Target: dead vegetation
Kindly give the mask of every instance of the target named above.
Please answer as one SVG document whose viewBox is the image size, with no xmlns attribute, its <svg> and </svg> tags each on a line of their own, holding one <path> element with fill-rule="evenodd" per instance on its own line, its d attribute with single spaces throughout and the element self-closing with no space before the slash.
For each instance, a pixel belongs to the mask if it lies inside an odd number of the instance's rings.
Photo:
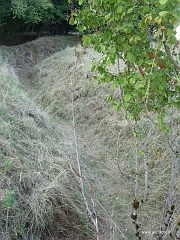
<svg viewBox="0 0 180 240">
<path fill-rule="evenodd" d="M 64 124 L 58 125 L 53 123 L 52 119 L 48 117 L 46 113 L 42 112 L 42 109 L 38 108 L 33 101 L 28 98 L 26 93 L 20 88 L 17 78 L 12 69 L 2 63 L 0 67 L 1 75 L 1 96 L 1 104 L 0 147 L 0 173 L 1 177 L 0 202 L 0 239 L 54 239 L 58 237 L 61 239 L 66 239 L 71 236 L 72 239 L 84 239 L 91 238 L 91 234 L 86 219 L 86 214 L 83 219 L 83 206 L 81 206 L 81 197 L 76 180 L 75 175 L 74 177 L 65 170 L 68 166 L 68 162 L 74 154 L 74 149 L 70 133 Z"/>
<path fill-rule="evenodd" d="M 55 53 L 64 49 L 68 46 L 74 46 L 80 39 L 75 36 L 60 36 L 62 37 L 56 36 L 58 37 L 45 36 L 34 41 L 28 42 L 20 45 L 7 47 L 9 46 L 1 46 L 0 51 L 0 55 L 3 56 L 5 61 L 9 64 L 15 68 L 20 80 L 23 79 L 23 85 L 21 86 L 29 88 L 31 87 L 31 83 L 29 81 L 28 73 L 30 69 L 32 69 L 36 64 L 40 62 L 44 59 L 50 56 Z"/>
<path fill-rule="evenodd" d="M 72 130 L 71 94 L 73 79 L 77 80 L 75 88 L 75 114 L 80 156 L 83 176 L 92 186 L 99 207 L 97 211 L 100 224 L 100 234 L 103 240 L 135 239 L 134 230 L 131 217 L 132 211 L 132 202 L 134 195 L 136 172 L 135 162 L 138 146 L 133 137 L 133 132 L 131 126 L 122 116 L 122 112 L 115 112 L 105 98 L 112 93 L 108 84 L 100 85 L 91 81 L 92 75 L 90 70 L 92 62 L 99 59 L 100 55 L 89 49 L 78 59 L 77 70 L 75 72 L 75 63 L 77 59 L 77 52 L 81 53 L 81 47 L 72 48 L 68 47 L 62 51 L 54 54 L 50 57 L 42 61 L 38 59 L 36 66 L 28 68 L 28 77 L 30 92 L 35 101 L 30 100 L 25 92 L 19 87 L 17 78 L 7 66 L 1 65 L 2 76 L 1 83 L 1 119 L 2 123 L 1 130 L 1 176 L 1 211 L 0 226 L 2 239 L 11 239 L 15 238 L 32 239 L 93 239 L 92 228 L 85 210 L 76 173 L 75 151 Z M 138 123 L 143 133 L 143 139 L 140 143 L 145 150 L 149 165 L 149 200 L 143 204 L 144 194 L 144 154 L 139 155 L 139 200 L 142 201 L 138 210 L 138 221 L 141 225 L 140 232 L 143 239 L 155 239 L 155 233 L 160 231 L 160 227 L 165 213 L 166 201 L 169 191 L 171 175 L 171 162 L 172 158 L 176 159 L 180 150 L 180 133 L 179 129 L 180 117 L 178 110 L 168 110 L 166 120 L 171 129 L 171 135 L 158 131 L 153 121 L 145 119 Z M 179 220 L 179 196 L 180 182 L 178 177 L 176 188 L 176 209 L 172 217 L 172 224 L 169 228 L 172 236 L 167 234 L 163 239 L 175 239 L 175 233 Z M 89 185 L 85 182 L 86 195 L 90 204 L 92 196 Z M 23 68 L 19 62 L 15 67 Z M 37 42 L 31 43 L 38 46 Z M 33 51 L 38 53 L 38 48 Z M 23 74 L 21 80 L 23 84 Z"/>
</svg>

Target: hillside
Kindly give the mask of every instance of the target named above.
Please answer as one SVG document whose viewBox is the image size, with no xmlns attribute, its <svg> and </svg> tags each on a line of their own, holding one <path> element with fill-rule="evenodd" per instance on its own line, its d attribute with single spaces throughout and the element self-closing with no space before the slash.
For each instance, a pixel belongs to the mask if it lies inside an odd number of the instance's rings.
<svg viewBox="0 0 180 240">
<path fill-rule="evenodd" d="M 0 152 L 1 166 L 0 171 L 1 179 L 0 208 L 1 206 L 0 235 L 1 239 L 41 239 L 53 239 L 55 232 L 55 237 L 60 236 L 63 240 L 67 235 L 74 239 L 86 239 L 86 230 L 82 231 L 86 226 L 85 222 L 81 223 L 82 221 L 78 214 L 82 209 L 80 205 L 81 198 L 75 176 L 74 179 L 65 169 L 68 165 L 68 159 L 74 156 L 75 152 L 69 130 L 64 124 L 55 124 L 49 116 L 28 97 L 18 84 L 18 80 L 12 69 L 2 63 L 0 67 L 1 75 L 1 107 L 0 146 L 1 150 Z M 76 197 L 76 203 L 73 202 Z"/>
<path fill-rule="evenodd" d="M 77 155 L 73 132 L 72 119 L 72 96 L 74 96 L 74 108 L 79 155 L 87 199 L 91 210 L 94 215 L 98 215 L 101 240 L 135 239 L 134 230 L 131 217 L 135 187 L 136 171 L 136 158 L 139 157 L 139 200 L 144 199 L 144 163 L 145 155 L 148 160 L 149 172 L 149 198 L 147 202 L 141 204 L 138 210 L 138 221 L 141 225 L 140 231 L 143 239 L 154 239 L 154 233 L 159 231 L 165 212 L 166 201 L 169 191 L 171 175 L 171 158 L 177 159 L 174 153 L 180 149 L 180 114 L 175 108 L 167 111 L 166 123 L 171 127 L 171 136 L 156 129 L 154 116 L 150 119 L 145 118 L 138 123 L 143 133 L 143 140 L 139 141 L 146 154 L 137 155 L 137 144 L 134 139 L 132 128 L 133 122 L 128 122 L 122 117 L 123 113 L 114 111 L 106 99 L 112 92 L 109 88 L 109 84 L 99 85 L 94 81 L 92 81 L 91 64 L 101 56 L 90 48 L 84 51 L 80 46 L 72 47 L 77 41 L 57 38 L 42 38 L 22 45 L 11 47 L 1 47 L 1 87 L 0 96 L 1 100 L 0 153 L 1 192 L 0 205 L 1 216 L 0 221 L 0 239 L 12 239 L 95 239 L 93 225 L 86 212 L 81 192 L 76 161 Z M 175 239 L 175 231 L 178 225 L 180 208 L 179 201 L 180 180 L 178 176 L 176 187 L 176 210 L 172 216 L 171 237 L 167 233 L 164 239 Z M 110 70 L 115 71 L 116 66 Z"/>
</svg>

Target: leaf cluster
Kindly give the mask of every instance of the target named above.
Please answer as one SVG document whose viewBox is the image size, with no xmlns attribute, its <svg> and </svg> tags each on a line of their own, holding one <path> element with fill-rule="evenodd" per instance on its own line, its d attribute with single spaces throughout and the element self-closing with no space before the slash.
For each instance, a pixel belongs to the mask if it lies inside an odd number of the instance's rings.
<svg viewBox="0 0 180 240">
<path fill-rule="evenodd" d="M 68 0 L 60 0 L 62 1 L 54 0 L 6 0 L 8 1 L 2 0 L 0 3 L 0 27 L 3 28 L 6 24 L 6 28 L 11 29 L 12 24 L 13 25 L 19 25 L 19 29 L 22 26 L 29 26 L 32 24 L 37 24 L 42 23 L 48 25 L 56 23 L 62 23 L 62 21 L 67 21 L 68 4 Z"/>
<path fill-rule="evenodd" d="M 92 71 L 96 72 L 96 79 L 100 83 L 111 82 L 111 89 L 120 88 L 120 95 L 116 99 L 112 96 L 108 98 L 116 109 L 123 107 L 133 118 L 138 119 L 142 111 L 151 111 L 164 112 L 165 107 L 174 105 L 180 108 L 180 101 L 179 97 L 180 91 L 180 83 L 177 66 L 179 63 L 179 59 L 175 60 L 178 62 L 176 66 L 162 46 L 166 45 L 170 50 L 176 43 L 175 33 L 174 29 L 179 25 L 180 7 L 180 0 L 154 0 L 150 2 L 146 0 L 142 1 L 110 0 L 106 1 L 100 0 L 89 0 L 87 5 L 86 0 L 79 0 L 79 4 L 85 7 L 74 16 L 78 26 L 78 30 L 84 35 L 83 38 L 84 45 L 88 46 L 92 45 L 96 51 L 103 53 L 103 57 L 100 61 L 93 64 Z M 118 63 L 117 61 L 124 62 L 125 66 L 124 71 L 110 72 L 109 67 Z M 175 83 L 172 91 L 169 82 L 173 79 Z M 156 45 L 152 47 L 152 38 Z M 155 32 L 151 33 L 150 29 L 155 29 Z"/>
<path fill-rule="evenodd" d="M 51 2 L 51 0 L 42 0 L 44 1 L 38 0 L 23 1 L 19 0 L 19 1 L 12 0 L 12 8 L 14 15 L 19 17 L 20 18 L 24 19 L 26 23 L 30 23 L 32 22 L 36 23 L 46 19 L 46 18 L 49 19 L 50 14 L 48 14 L 48 11 L 50 11 L 50 13 L 53 6 Z"/>
<path fill-rule="evenodd" d="M 0 3 L 0 27 L 1 27 L 7 23 L 8 19 L 11 14 L 11 1 L 9 0 L 1 0 Z"/>
</svg>

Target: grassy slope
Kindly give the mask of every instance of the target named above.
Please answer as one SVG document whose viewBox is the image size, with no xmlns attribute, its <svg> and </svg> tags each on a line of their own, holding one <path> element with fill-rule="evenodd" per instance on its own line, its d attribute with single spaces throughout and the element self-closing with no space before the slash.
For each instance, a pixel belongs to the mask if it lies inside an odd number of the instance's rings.
<svg viewBox="0 0 180 240">
<path fill-rule="evenodd" d="M 64 203 L 68 197 L 68 210 L 72 216 L 73 208 L 82 215 L 84 209 L 76 181 L 74 183 L 74 177 L 62 168 L 59 164 L 70 165 L 76 165 L 73 145 L 71 121 L 71 89 L 76 60 L 74 48 L 67 48 L 63 51 L 55 54 L 36 65 L 34 69 L 28 69 L 28 81 L 32 83 L 27 87 L 33 87 L 33 94 L 35 101 L 43 107 L 43 111 L 35 105 L 17 85 L 17 80 L 13 72 L 9 72 L 6 66 L 1 67 L 2 75 L 2 102 L 3 110 L 1 116 L 3 124 L 1 131 L 1 170 L 3 191 L 1 204 L 6 203 L 9 195 L 15 189 L 15 204 L 9 208 L 5 207 L 1 209 L 3 216 L 1 223 L 2 233 L 21 234 L 23 227 L 16 228 L 24 223 L 29 233 L 28 239 L 32 236 L 36 239 L 40 239 L 42 235 L 40 231 L 46 226 L 56 234 L 60 232 L 64 233 L 67 239 L 83 239 L 79 231 L 70 231 L 74 229 L 79 229 L 80 221 L 75 224 L 69 219 L 70 228 L 61 222 L 61 214 L 67 218 L 64 214 Z M 86 52 L 78 62 L 76 74 L 77 85 L 75 91 L 75 109 L 81 160 L 83 174 L 92 184 L 95 194 L 114 239 L 124 239 L 123 235 L 128 239 L 134 239 L 134 230 L 131 222 L 132 202 L 135 184 L 135 151 L 131 128 L 122 118 L 122 113 L 111 110 L 105 98 L 111 93 L 107 84 L 102 86 L 90 81 L 91 74 L 90 70 L 91 62 L 101 57 L 89 48 Z M 169 181 L 171 174 L 171 152 L 168 145 L 164 139 L 168 136 L 156 130 L 151 121 L 145 120 L 138 123 L 143 131 L 144 139 L 142 143 L 146 149 L 149 162 L 150 181 L 149 185 L 150 189 L 149 201 L 139 207 L 139 221 L 142 225 L 141 231 L 158 231 L 162 217 L 169 186 Z M 173 116 L 172 139 L 174 149 L 179 146 L 179 128 L 180 118 L 177 111 Z M 143 155 L 140 159 L 140 169 L 139 198 L 143 199 L 144 178 Z M 102 233 L 102 239 L 110 239 L 105 228 L 101 223 Z M 174 224 L 178 221 L 179 207 L 173 217 Z M 7 216 L 20 216 L 19 223 Z M 89 203 L 91 195 L 87 185 L 86 190 Z M 152 235 L 145 234 L 142 239 L 151 239 Z M 177 182 L 177 196 L 179 193 L 180 181 Z M 57 224 L 65 228 L 63 231 L 58 230 Z M 50 220 L 55 221 L 56 227 L 50 228 L 51 224 L 54 225 Z M 67 153 L 71 156 L 72 161 L 67 160 Z M 86 225 L 86 217 L 81 221 Z M 8 185 L 13 189 L 7 191 Z M 91 239 L 90 234 L 85 239 Z M 171 120 L 168 116 L 167 123 Z M 54 216 L 49 219 L 50 214 Z M 55 122 L 53 125 L 52 116 Z M 80 48 L 75 49 L 80 52 Z M 19 207 L 20 212 L 16 211 Z"/>
<path fill-rule="evenodd" d="M 133 239 L 133 231 L 130 217 L 131 211 L 131 203 L 134 195 L 135 179 L 135 159 L 136 153 L 131 128 L 122 118 L 122 112 L 114 112 L 106 101 L 106 97 L 111 93 L 108 84 L 101 86 L 95 83 L 91 83 L 87 76 L 91 75 L 90 70 L 91 65 L 94 60 L 98 60 L 100 56 L 91 49 L 87 49 L 76 66 L 76 59 L 75 52 L 80 52 L 81 49 L 67 48 L 62 52 L 54 55 L 36 66 L 32 73 L 32 78 L 38 90 L 37 101 L 52 115 L 61 120 L 65 120 L 68 122 L 71 118 L 71 89 L 75 68 L 77 69 L 75 80 L 77 83 L 75 89 L 75 111 L 77 127 L 80 139 L 80 153 L 84 156 L 83 163 L 84 172 L 87 178 L 93 183 L 97 193 L 97 197 L 105 211 L 107 221 L 115 230 L 114 235 L 115 239 L 123 239 L 120 229 L 128 239 Z M 171 151 L 166 140 L 167 135 L 157 130 L 155 126 L 150 120 L 145 119 L 138 123 L 143 132 L 144 139 L 141 143 L 145 149 L 149 163 L 149 172 L 150 178 L 149 189 L 150 193 L 149 200 L 146 204 L 142 204 L 139 210 L 139 222 L 143 224 L 141 231 L 159 231 L 159 224 L 162 220 L 165 206 L 165 202 L 168 192 L 171 173 Z M 171 118 L 171 110 L 167 115 L 167 123 L 172 125 L 172 134 L 170 142 L 173 144 L 173 148 L 179 148 L 179 129 L 180 117 L 179 112 L 175 112 Z M 140 156 L 140 166 L 139 198 L 143 200 L 144 186 L 144 167 L 143 156 Z M 177 194 L 180 183 L 178 178 L 177 185 Z M 153 236 L 143 236 L 143 240 Z M 177 220 L 178 214 L 173 217 Z M 109 217 L 113 215 L 112 219 Z M 86 170 L 88 165 L 88 171 Z"/>
<path fill-rule="evenodd" d="M 86 232 L 88 233 L 88 227 L 86 227 L 86 217 L 83 221 L 79 216 L 83 209 L 80 205 L 81 199 L 76 179 L 69 175 L 61 165 L 67 166 L 67 159 L 74 155 L 74 150 L 71 137 L 63 124 L 56 125 L 48 115 L 31 100 L 18 84 L 18 80 L 12 69 L 2 63 L 0 66 L 0 123 L 0 187 L 0 239 L 51 239 L 45 236 L 58 237 L 62 239 L 69 237 L 72 239 L 87 239 Z"/>
</svg>

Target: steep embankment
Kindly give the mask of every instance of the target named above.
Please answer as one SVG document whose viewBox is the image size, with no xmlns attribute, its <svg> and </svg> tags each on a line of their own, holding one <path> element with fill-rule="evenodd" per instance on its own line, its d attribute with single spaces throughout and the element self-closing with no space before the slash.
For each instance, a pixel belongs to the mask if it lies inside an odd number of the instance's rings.
<svg viewBox="0 0 180 240">
<path fill-rule="evenodd" d="M 45 113 L 40 106 L 28 97 L 29 94 L 22 89 L 17 76 L 12 68 L 4 63 L 1 57 L 0 68 L 0 168 L 0 240 L 19 239 L 78 239 L 91 239 L 92 232 L 82 205 L 82 201 L 78 182 L 75 175 L 69 174 L 66 168 L 69 169 L 71 159 L 75 154 L 70 128 L 66 125 L 53 122 L 52 118 Z M 16 51 L 14 46 L 14 52 L 8 52 L 14 56 L 20 49 L 23 54 L 23 46 L 19 46 Z M 18 61 L 18 59 L 8 59 L 12 55 L 6 55 L 8 62 Z M 17 65 L 22 68 L 25 64 L 23 61 L 23 66 Z"/>
<path fill-rule="evenodd" d="M 171 130 L 171 136 L 156 129 L 156 117 L 152 115 L 150 119 L 145 118 L 138 122 L 139 127 L 142 132 L 142 140 L 138 143 L 134 140 L 132 130 L 133 122 L 128 123 L 122 117 L 122 113 L 113 111 L 106 99 L 108 95 L 119 94 L 118 89 L 113 93 L 109 88 L 109 83 L 101 85 L 91 81 L 92 74 L 90 70 L 93 61 L 98 61 L 100 55 L 96 53 L 90 48 L 86 49 L 85 51 L 80 48 L 66 48 L 65 50 L 52 56 L 36 66 L 31 73 L 32 80 L 34 85 L 38 91 L 35 98 L 44 108 L 47 112 L 59 121 L 65 121 L 71 125 L 72 111 L 72 101 L 71 94 L 74 93 L 74 99 L 76 126 L 78 132 L 79 150 L 82 162 L 82 169 L 84 174 L 94 187 L 99 204 L 101 205 L 106 222 L 112 229 L 114 239 L 134 239 L 134 230 L 131 217 L 132 209 L 132 203 L 134 195 L 137 160 L 139 165 L 138 183 L 139 193 L 138 199 L 143 202 L 138 210 L 138 222 L 143 225 L 140 230 L 144 239 L 154 239 L 153 233 L 159 231 L 162 220 L 166 212 L 166 200 L 168 196 L 170 186 L 172 159 L 176 165 L 178 160 L 172 149 L 179 149 L 180 131 L 179 132 L 180 118 L 179 111 L 171 109 L 167 111 L 166 121 Z M 149 181 L 149 197 L 147 202 L 143 204 L 145 184 L 145 162 L 148 161 Z M 179 198 L 175 197 L 177 207 L 172 219 L 171 234 L 173 235 L 179 220 L 178 214 L 180 210 Z M 178 177 L 176 185 L 176 194 L 179 194 L 180 180 Z M 117 65 L 115 64 L 109 71 L 117 72 Z M 108 239 L 108 232 L 102 239 Z M 121 69 L 125 65 L 121 63 Z"/>
<path fill-rule="evenodd" d="M 29 77 L 28 75 L 30 70 L 37 64 L 46 58 L 59 51 L 61 51 L 67 47 L 68 46 L 73 46 L 79 42 L 81 40 L 76 36 L 60 36 L 55 37 L 47 36 L 45 37 L 41 37 L 36 40 L 19 45 L 15 46 L 1 46 L 0 49 L 0 55 L 4 57 L 5 61 L 10 65 L 15 68 L 17 74 L 22 82 L 22 86 L 31 90 L 31 82 L 29 81 Z"/>
<path fill-rule="evenodd" d="M 77 136 L 79 147 L 79 154 L 87 199 L 94 216 L 98 215 L 101 238 L 105 240 L 110 239 L 135 239 L 134 230 L 131 217 L 134 194 L 136 173 L 136 160 L 139 159 L 139 200 L 144 199 L 144 159 L 148 159 L 149 171 L 149 201 L 141 204 L 138 210 L 138 222 L 142 225 L 140 231 L 143 239 L 154 239 L 153 232 L 159 231 L 159 224 L 162 220 L 165 209 L 165 201 L 168 195 L 171 172 L 171 160 L 173 156 L 171 148 L 173 142 L 173 149 L 178 149 L 180 138 L 180 117 L 178 111 L 168 111 L 166 120 L 171 128 L 171 138 L 169 139 L 166 134 L 157 130 L 152 116 L 152 121 L 145 119 L 139 122 L 139 127 L 142 131 L 143 139 L 139 142 L 147 154 L 138 154 L 138 147 L 134 140 L 131 127 L 122 117 L 122 113 L 112 110 L 105 97 L 113 93 L 109 88 L 109 84 L 101 85 L 91 81 L 92 74 L 90 70 L 92 62 L 98 60 L 100 56 L 91 49 L 82 52 L 80 47 L 67 48 L 41 61 L 45 56 L 49 56 L 52 43 L 48 45 L 50 49 L 41 50 L 45 45 L 47 39 L 41 39 L 13 48 L 12 54 L 3 48 L 2 52 L 9 63 L 13 65 L 21 78 L 21 82 L 28 91 L 33 94 L 34 102 L 31 101 L 17 84 L 17 80 L 13 72 L 6 70 L 7 74 L 2 79 L 2 121 L 1 158 L 2 192 L 7 194 L 2 195 L 1 204 L 2 220 L 0 224 L 3 228 L 1 237 L 11 234 L 22 236 L 26 239 L 46 239 L 42 233 L 43 230 L 47 235 L 52 235 L 52 239 L 91 239 L 90 224 L 90 219 L 87 217 L 79 186 L 79 182 L 75 180 L 77 176 L 77 168 L 72 127 L 72 87 L 74 82 L 74 101 Z M 173 216 L 173 225 L 172 230 L 174 231 L 179 220 L 179 201 L 178 197 L 180 184 L 179 178 L 176 185 L 176 211 Z M 30 60 L 24 56 L 28 44 Z M 116 71 L 116 64 L 110 71 Z M 19 223 L 15 217 L 19 216 Z M 58 44 L 62 45 L 60 39 Z M 118 90 L 114 94 L 118 95 Z"/>
</svg>

